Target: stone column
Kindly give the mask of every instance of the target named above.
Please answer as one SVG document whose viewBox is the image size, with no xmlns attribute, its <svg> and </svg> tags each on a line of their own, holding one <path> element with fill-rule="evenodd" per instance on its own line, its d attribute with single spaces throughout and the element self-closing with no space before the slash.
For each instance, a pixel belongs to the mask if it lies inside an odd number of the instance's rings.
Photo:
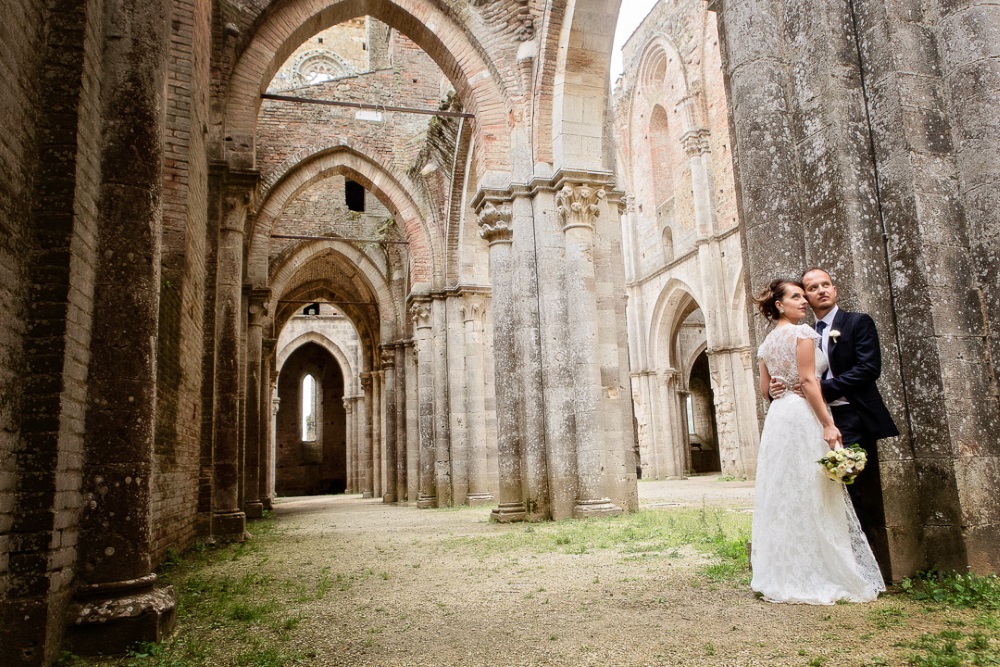
<svg viewBox="0 0 1000 667">
<path fill-rule="evenodd" d="M 394 440 L 395 460 L 395 470 L 393 478 L 395 501 L 400 503 L 407 501 L 408 453 L 407 402 L 407 374 L 406 347 L 404 343 L 400 342 L 394 345 L 395 397 L 395 436 Z"/>
<path fill-rule="evenodd" d="M 467 502 L 471 505 L 487 504 L 494 501 L 489 485 L 488 464 L 483 347 L 483 324 L 485 313 L 486 297 L 478 293 L 471 293 L 466 295 L 462 312 L 465 338 L 464 342 L 465 358 L 465 405 L 467 423 L 468 453 L 468 493 Z"/>
<path fill-rule="evenodd" d="M 434 390 L 434 350 L 431 338 L 432 324 L 432 308 L 428 299 L 413 302 L 410 311 L 411 317 L 415 330 L 414 347 L 417 369 L 417 424 L 419 443 L 419 480 L 417 504 L 418 508 L 437 507 L 437 487 L 435 477 L 436 446 L 434 428 L 435 395 Z"/>
<path fill-rule="evenodd" d="M 175 605 L 172 588 L 156 588 L 151 560 L 158 317 L 160 287 L 161 198 L 163 153 L 166 2 L 153 2 L 111 7 L 94 21 L 115 27 L 115 38 L 104 41 L 102 80 L 90 82 L 101 89 L 103 126 L 81 128 L 102 131 L 100 164 L 83 165 L 103 175 L 96 200 L 79 204 L 85 208 L 96 205 L 97 226 L 89 357 L 73 359 L 71 364 L 87 364 L 86 412 L 64 414 L 58 431 L 83 431 L 82 473 L 76 567 L 72 569 L 72 551 L 62 565 L 77 578 L 73 604 L 69 608 L 68 648 L 80 654 L 123 652 L 129 645 L 142 641 L 158 641 L 173 626 Z M 22 564 L 44 552 L 52 525 L 62 514 L 39 514 L 34 534 L 25 529 L 14 543 Z M 80 501 L 60 497 L 77 495 L 74 485 L 57 480 L 57 507 Z M 31 659 L 6 647 L 5 660 L 27 664 Z M 57 374 L 63 358 L 54 356 L 43 360 Z M 39 577 L 38 587 L 56 587 L 56 582 Z M 60 452 L 68 458 L 80 457 L 79 450 Z M 37 383 L 48 386 L 50 380 L 39 373 Z M 35 618 L 25 625 L 45 624 L 47 619 Z M 32 427 L 42 430 L 43 418 L 37 417 Z M 41 660 L 44 647 L 35 647 Z"/>
<path fill-rule="evenodd" d="M 661 474 L 660 465 L 660 453 L 658 449 L 658 431 L 662 419 L 655 382 L 655 374 L 651 371 L 646 370 L 632 374 L 633 380 L 636 386 L 635 392 L 640 397 L 641 405 L 640 425 L 645 425 L 640 442 L 640 455 L 643 466 L 643 477 L 649 479 L 660 479 Z"/>
<path fill-rule="evenodd" d="M 383 375 L 380 369 L 372 372 L 371 406 L 372 405 L 370 421 L 372 430 L 372 498 L 378 498 L 382 497 L 382 459 L 383 445 L 382 422 L 384 414 L 384 409 L 382 401 L 382 383 Z"/>
<path fill-rule="evenodd" d="M 280 399 L 276 394 L 276 379 L 271 381 L 270 393 L 272 397 L 271 402 L 269 429 L 269 448 L 268 457 L 270 473 L 265 479 L 266 485 L 266 492 L 265 496 L 267 505 L 271 505 L 267 509 L 273 509 L 273 501 L 276 497 L 275 485 L 276 479 L 277 423 L 277 416 L 280 406 Z"/>
<path fill-rule="evenodd" d="M 406 497 L 408 502 L 418 502 L 419 496 L 420 464 L 419 411 L 418 372 L 416 354 L 416 343 L 414 339 L 408 339 L 403 346 L 403 352 L 406 381 L 406 409 L 405 413 L 406 447 Z"/>
<path fill-rule="evenodd" d="M 251 289 L 248 312 L 246 387 L 244 394 L 246 403 L 245 417 L 246 423 L 245 431 L 244 508 L 248 519 L 262 518 L 264 509 L 260 493 L 264 443 L 262 424 L 264 411 L 262 409 L 262 393 L 265 383 L 263 379 L 263 318 L 266 312 L 266 303 L 270 296 L 270 289 Z"/>
<path fill-rule="evenodd" d="M 363 498 L 373 498 L 373 441 L 372 437 L 373 385 L 372 373 L 367 371 L 360 374 L 360 383 L 363 394 L 359 399 L 363 407 L 358 418 L 359 432 L 358 480 Z"/>
<path fill-rule="evenodd" d="M 463 289 L 459 288 L 456 293 L 449 295 L 445 302 L 447 314 L 448 362 L 448 382 L 450 450 L 452 503 L 457 506 L 468 504 L 470 459 L 469 440 L 469 422 L 470 418 L 468 409 L 465 338 L 464 334 L 466 303 Z"/>
<path fill-rule="evenodd" d="M 552 364 L 552 355 L 547 359 L 543 353 L 543 341 L 549 341 L 549 332 L 544 327 L 543 309 L 548 306 L 543 299 L 543 293 L 550 290 L 561 294 L 562 281 L 553 281 L 551 272 L 542 277 L 549 264 L 559 264 L 558 259 L 548 255 L 542 238 L 545 234 L 538 215 L 551 217 L 551 209 L 541 212 L 535 209 L 536 203 L 548 203 L 544 197 L 536 199 L 520 186 L 514 194 L 511 206 L 512 245 L 511 258 L 513 265 L 512 286 L 516 286 L 517 296 L 514 302 L 515 339 L 513 349 L 517 356 L 515 360 L 519 389 L 516 397 L 520 438 L 522 496 L 525 503 L 527 520 L 542 520 L 554 517 L 553 492 L 567 490 L 550 482 L 552 446 L 564 433 L 550 428 L 551 408 L 561 409 L 561 405 L 551 406 L 547 371 L 561 370 L 559 362 Z M 565 359 L 560 341 L 548 346 L 557 358 Z"/>
<path fill-rule="evenodd" d="M 658 382 L 661 406 L 666 417 L 665 422 L 659 432 L 660 438 L 661 476 L 670 479 L 682 479 L 686 477 L 685 448 L 687 444 L 686 419 L 682 414 L 686 409 L 680 402 L 678 391 L 679 374 L 673 368 L 661 372 Z"/>
<path fill-rule="evenodd" d="M 272 380 L 274 373 L 276 338 L 264 338 L 262 344 L 263 357 L 260 387 L 259 409 L 260 413 L 260 458 L 259 495 L 264 511 L 273 510 L 273 480 L 275 472 L 274 467 L 274 439 L 272 438 L 273 420 L 272 403 L 274 391 L 274 384 Z"/>
<path fill-rule="evenodd" d="M 449 345 L 448 330 L 447 302 L 443 295 L 436 294 L 431 303 L 433 358 L 433 388 L 434 446 L 435 456 L 434 467 L 435 491 L 438 507 L 448 507 L 452 505 L 452 483 L 449 393 L 448 349 Z"/>
<path fill-rule="evenodd" d="M 343 400 L 343 405 L 345 410 L 346 422 L 345 447 L 346 453 L 346 487 L 345 492 L 349 494 L 356 493 L 355 467 L 354 454 L 355 432 L 353 408 L 354 401 L 351 397 L 345 396 Z"/>
<path fill-rule="evenodd" d="M 384 464 L 386 479 L 386 483 L 383 490 L 383 501 L 387 503 L 396 503 L 398 496 L 398 464 L 397 417 L 395 367 L 395 345 L 383 345 L 380 350 L 381 356 L 383 383 L 385 434 L 385 460 Z"/>
<path fill-rule="evenodd" d="M 594 262 L 594 227 L 596 218 L 600 213 L 599 203 L 605 196 L 605 191 L 586 184 L 567 184 L 557 193 L 558 209 L 563 221 L 566 270 L 566 300 L 571 305 L 568 311 L 568 331 L 574 368 L 576 438 L 578 493 L 574 516 L 589 516 L 619 513 L 623 510 L 603 494 L 604 444 L 601 440 L 598 413 L 602 384 L 598 338 L 598 319 Z"/>
<path fill-rule="evenodd" d="M 242 540 L 245 536 L 245 515 L 239 504 L 241 466 L 239 440 L 240 432 L 240 370 L 239 366 L 242 317 L 242 276 L 244 228 L 249 200 L 249 183 L 235 183 L 230 188 L 225 200 L 227 209 L 220 228 L 216 296 L 216 371 L 214 473 L 215 488 L 212 527 L 214 538 L 225 540 Z"/>
<path fill-rule="evenodd" d="M 508 522 L 524 520 L 527 514 L 522 487 L 521 452 L 521 426 L 519 422 L 518 394 L 520 389 L 515 340 L 517 324 L 515 313 L 515 287 L 513 283 L 512 240 L 512 212 L 508 204 L 498 207 L 488 201 L 481 208 L 479 214 L 480 236 L 489 242 L 491 283 L 493 287 L 495 383 L 497 422 L 497 439 L 500 491 L 498 507 L 492 511 L 491 521 Z"/>
</svg>

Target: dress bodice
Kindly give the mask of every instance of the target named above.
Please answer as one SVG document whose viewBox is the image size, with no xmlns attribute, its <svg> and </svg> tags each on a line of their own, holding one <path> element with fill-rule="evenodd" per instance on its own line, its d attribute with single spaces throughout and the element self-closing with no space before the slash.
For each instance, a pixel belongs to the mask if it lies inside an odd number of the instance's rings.
<svg viewBox="0 0 1000 667">
<path fill-rule="evenodd" d="M 758 357 L 763 359 L 770 375 L 782 379 L 789 385 L 796 384 L 799 380 L 796 346 L 799 340 L 805 338 L 815 342 L 815 369 L 817 377 L 821 377 L 828 367 L 828 362 L 820 347 L 821 336 L 808 325 L 787 325 L 776 328 L 768 334 L 758 351 Z"/>
</svg>

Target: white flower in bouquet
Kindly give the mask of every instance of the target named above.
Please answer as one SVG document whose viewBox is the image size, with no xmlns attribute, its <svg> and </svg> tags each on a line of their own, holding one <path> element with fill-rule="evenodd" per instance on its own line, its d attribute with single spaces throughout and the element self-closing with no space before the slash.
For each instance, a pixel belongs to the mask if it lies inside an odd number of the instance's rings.
<svg viewBox="0 0 1000 667">
<path fill-rule="evenodd" d="M 824 472 L 831 480 L 848 484 L 853 483 L 858 474 L 864 469 L 867 461 L 867 455 L 864 449 L 857 444 L 853 444 L 849 447 L 832 450 L 828 452 L 819 460 Z"/>
</svg>

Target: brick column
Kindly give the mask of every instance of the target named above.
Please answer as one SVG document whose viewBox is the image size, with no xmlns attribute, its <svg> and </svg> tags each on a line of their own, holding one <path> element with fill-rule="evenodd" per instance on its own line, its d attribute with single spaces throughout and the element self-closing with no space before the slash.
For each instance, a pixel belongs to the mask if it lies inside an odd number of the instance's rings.
<svg viewBox="0 0 1000 667">
<path fill-rule="evenodd" d="M 385 433 L 385 458 L 384 462 L 386 481 L 382 496 L 385 503 L 396 503 L 398 496 L 398 483 L 397 479 L 398 469 L 397 417 L 395 367 L 395 345 L 383 345 L 380 350 L 382 363 Z"/>
<path fill-rule="evenodd" d="M 618 513 L 623 510 L 604 495 L 603 462 L 604 451 L 598 414 L 602 384 L 598 335 L 598 316 L 594 262 L 594 224 L 600 213 L 600 202 L 606 195 L 603 189 L 585 184 L 566 184 L 557 194 L 558 210 L 562 218 L 565 249 L 566 275 L 566 297 L 568 304 L 568 330 L 574 369 L 576 441 L 578 488 L 574 516 L 588 516 Z"/>
<path fill-rule="evenodd" d="M 219 540 L 242 540 L 245 536 L 245 515 L 240 506 L 240 470 L 241 466 L 239 440 L 240 432 L 240 359 L 242 315 L 242 275 L 244 228 L 249 202 L 249 194 L 256 180 L 256 174 L 230 174 L 227 178 L 228 185 L 225 197 L 225 208 L 219 233 L 216 296 L 216 344 L 214 474 L 212 533 Z"/>
<path fill-rule="evenodd" d="M 260 492 L 264 443 L 262 424 L 263 417 L 262 404 L 262 393 L 264 384 L 263 367 L 263 319 L 266 312 L 266 303 L 270 296 L 270 289 L 251 289 L 248 310 L 247 349 L 244 398 L 246 406 L 244 415 L 245 421 L 244 509 L 248 518 L 262 518 L 264 509 Z"/>
<path fill-rule="evenodd" d="M 434 353 L 431 337 L 432 325 L 432 308 L 429 300 L 415 301 L 410 310 L 411 318 L 415 328 L 414 351 L 417 368 L 417 429 L 419 441 L 419 474 L 417 508 L 437 507 L 437 487 L 435 477 L 435 461 L 436 457 L 434 431 Z"/>
<path fill-rule="evenodd" d="M 411 493 L 411 465 L 415 465 L 418 456 L 410 452 L 414 440 L 410 424 L 411 388 L 415 383 L 409 351 L 412 347 L 412 341 L 400 341 L 396 346 L 397 423 L 398 438 L 397 479 L 397 502 L 410 501 L 416 497 L 416 492 Z"/>
<path fill-rule="evenodd" d="M 479 211 L 480 236 L 489 242 L 490 275 L 493 288 L 495 381 L 497 424 L 497 441 L 500 489 L 498 506 L 491 514 L 491 521 L 508 522 L 525 520 L 527 514 L 522 487 L 521 428 L 518 417 L 519 374 L 515 336 L 517 326 L 512 252 L 513 232 L 511 207 L 505 203 L 498 207 L 487 201 Z"/>
<path fill-rule="evenodd" d="M 363 498 L 373 498 L 373 432 L 372 423 L 373 401 L 373 381 L 371 372 L 362 372 L 360 376 L 360 382 L 363 394 L 359 399 L 359 407 L 364 406 L 358 417 L 359 434 L 358 441 L 358 482 Z"/>
<path fill-rule="evenodd" d="M 99 168 L 103 178 L 97 200 L 96 270 L 93 279 L 93 311 L 89 357 L 77 361 L 88 364 L 86 412 L 82 423 L 65 420 L 62 429 L 83 429 L 82 498 L 76 556 L 74 603 L 69 608 L 67 646 L 77 654 L 118 653 L 137 641 L 158 641 L 175 622 L 173 589 L 156 588 L 151 559 L 154 535 L 152 516 L 154 434 L 156 402 L 156 354 L 160 285 L 161 200 L 163 151 L 166 7 L 164 2 L 154 1 L 106 9 L 107 25 L 114 26 L 116 38 L 104 42 L 101 88 L 103 104 L 103 140 Z M 5 659 L 19 660 L 5 650 Z"/>
</svg>

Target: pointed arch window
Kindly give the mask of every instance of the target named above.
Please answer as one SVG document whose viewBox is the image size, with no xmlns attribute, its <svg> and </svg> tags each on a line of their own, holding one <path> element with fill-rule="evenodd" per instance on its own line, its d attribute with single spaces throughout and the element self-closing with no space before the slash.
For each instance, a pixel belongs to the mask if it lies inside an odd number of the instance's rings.
<svg viewBox="0 0 1000 667">
<path fill-rule="evenodd" d="M 306 442 L 313 442 L 317 441 L 320 403 L 319 399 L 320 393 L 320 386 L 315 376 L 310 373 L 305 375 L 302 380 L 300 390 L 301 422 L 301 441 Z"/>
</svg>

